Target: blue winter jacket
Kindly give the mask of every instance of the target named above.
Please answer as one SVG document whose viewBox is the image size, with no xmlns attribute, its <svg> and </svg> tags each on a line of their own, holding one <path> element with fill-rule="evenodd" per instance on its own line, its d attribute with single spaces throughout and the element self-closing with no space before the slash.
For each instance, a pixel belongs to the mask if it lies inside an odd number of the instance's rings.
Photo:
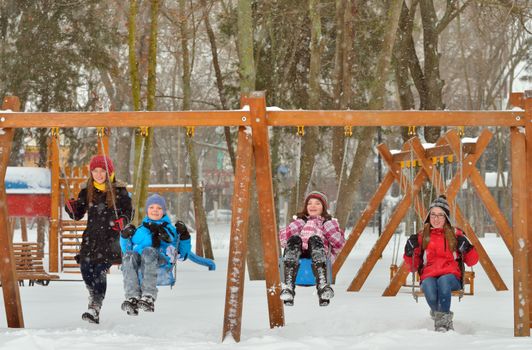
<svg viewBox="0 0 532 350">
<path fill-rule="evenodd" d="M 170 243 L 160 240 L 159 255 L 165 259 L 166 263 L 159 265 L 170 267 L 175 260 L 179 240 L 179 236 L 174 225 L 171 222 L 168 216 L 164 215 L 160 220 L 150 220 L 147 216 L 143 219 L 142 223 L 152 223 L 161 224 L 166 223 L 165 227 L 172 240 Z M 152 235 L 149 229 L 145 227 L 141 224 L 136 230 L 133 236 L 129 239 L 127 239 L 120 237 L 120 245 L 123 254 L 133 251 L 139 254 L 142 254 L 143 249 L 147 247 L 152 247 Z"/>
</svg>

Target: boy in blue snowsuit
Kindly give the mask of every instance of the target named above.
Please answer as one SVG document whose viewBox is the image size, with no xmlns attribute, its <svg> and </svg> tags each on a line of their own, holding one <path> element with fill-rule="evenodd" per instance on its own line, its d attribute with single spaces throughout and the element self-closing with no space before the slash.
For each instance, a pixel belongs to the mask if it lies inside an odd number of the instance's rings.
<svg viewBox="0 0 532 350">
<path fill-rule="evenodd" d="M 138 228 L 130 224 L 122 231 L 120 242 L 122 253 L 122 267 L 125 295 L 126 300 L 122 304 L 121 308 L 129 315 L 138 315 L 138 309 L 148 312 L 154 312 L 154 303 L 157 297 L 157 275 L 160 267 L 171 268 L 179 256 L 179 260 L 185 260 L 191 248 L 190 235 L 180 220 L 176 223 L 183 232 L 178 232 L 166 214 L 166 202 L 162 196 L 155 194 L 147 198 L 145 210 L 147 214 Z"/>
</svg>

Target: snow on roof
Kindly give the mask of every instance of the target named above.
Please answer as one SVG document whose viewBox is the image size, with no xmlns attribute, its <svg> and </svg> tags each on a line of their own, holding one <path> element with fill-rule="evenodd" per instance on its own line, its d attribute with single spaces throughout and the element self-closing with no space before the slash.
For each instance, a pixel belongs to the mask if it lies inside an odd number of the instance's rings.
<svg viewBox="0 0 532 350">
<path fill-rule="evenodd" d="M 7 167 L 5 182 L 6 193 L 11 194 L 49 194 L 51 191 L 51 178 L 50 169 L 46 168 L 30 167 Z"/>
</svg>

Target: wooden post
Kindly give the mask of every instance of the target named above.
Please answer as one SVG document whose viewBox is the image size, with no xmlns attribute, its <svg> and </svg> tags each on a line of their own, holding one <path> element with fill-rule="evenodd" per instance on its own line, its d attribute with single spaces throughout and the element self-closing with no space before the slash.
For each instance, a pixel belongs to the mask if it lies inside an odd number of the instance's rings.
<svg viewBox="0 0 532 350">
<path fill-rule="evenodd" d="M 25 217 L 20 217 L 19 220 L 20 225 L 21 229 L 21 238 L 23 242 L 29 241 L 28 240 L 27 225 L 27 221 Z"/>
<path fill-rule="evenodd" d="M 525 102 L 526 133 L 526 145 L 527 183 L 526 187 L 528 191 L 526 204 L 527 206 L 527 217 L 532 219 L 532 206 L 530 202 L 532 199 L 532 90 L 528 90 L 524 92 Z M 528 259 L 528 271 L 532 273 L 532 246 L 531 248 L 532 240 L 532 227 L 531 220 L 528 220 L 526 229 L 528 240 L 526 255 Z M 529 328 L 532 328 L 532 278 L 528 277 L 528 295 L 529 317 Z"/>
<path fill-rule="evenodd" d="M 59 272 L 58 262 L 59 240 L 60 200 L 61 193 L 60 186 L 60 167 L 65 165 L 59 164 L 60 155 L 59 142 L 59 128 L 52 128 L 49 145 L 49 166 L 51 174 L 51 200 L 49 236 L 49 242 L 48 246 L 49 252 L 49 272 Z M 71 190 L 68 188 L 67 193 Z"/>
<path fill-rule="evenodd" d="M 527 232 L 527 191 L 524 191 L 527 185 L 527 172 L 523 170 L 523 165 L 527 163 L 526 160 L 527 155 L 525 135 L 520 132 L 517 128 L 513 127 L 511 130 L 511 163 L 512 185 L 512 220 L 514 245 L 513 264 L 514 312 L 514 336 L 530 336 L 530 323 L 529 306 L 530 300 L 527 296 L 529 287 L 528 283 L 528 273 L 529 269 L 527 256 L 530 242 Z"/>
<path fill-rule="evenodd" d="M 256 184 L 259 204 L 259 212 L 264 259 L 264 266 L 266 282 L 266 292 L 268 300 L 270 323 L 270 328 L 284 326 L 284 310 L 280 295 L 281 286 L 278 262 L 279 252 L 277 233 L 277 227 L 274 204 L 269 139 L 267 122 L 266 117 L 266 102 L 264 92 L 254 92 L 248 99 L 250 110 L 250 116 L 252 128 L 252 135 L 256 173 Z"/>
<path fill-rule="evenodd" d="M 0 262 L 0 273 L 5 311 L 8 327 L 15 328 L 24 328 L 24 324 L 20 294 L 16 273 L 16 265 L 12 249 L 12 242 L 8 228 L 7 199 L 5 189 L 5 177 L 10 156 L 12 142 L 14 134 L 14 129 L 4 129 L 0 136 L 0 255 L 2 258 Z M 4 97 L 1 110 L 5 110 L 20 111 L 20 101 L 16 96 Z"/>
<path fill-rule="evenodd" d="M 247 250 L 247 244 L 249 220 L 250 196 L 249 188 L 252 171 L 252 139 L 249 127 L 244 127 L 240 126 L 238 133 L 238 140 L 234 186 L 232 204 L 231 231 L 227 275 L 224 320 L 222 342 L 229 334 L 236 342 L 240 342 L 242 312 L 243 306 L 243 296 L 245 277 L 245 269 Z"/>
</svg>

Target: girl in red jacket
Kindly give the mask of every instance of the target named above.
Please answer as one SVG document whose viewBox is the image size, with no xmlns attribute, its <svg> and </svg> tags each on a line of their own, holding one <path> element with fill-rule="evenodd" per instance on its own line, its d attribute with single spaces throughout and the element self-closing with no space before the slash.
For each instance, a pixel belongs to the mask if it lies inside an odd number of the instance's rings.
<svg viewBox="0 0 532 350">
<path fill-rule="evenodd" d="M 435 331 L 444 331 L 453 330 L 453 314 L 450 310 L 451 300 L 451 291 L 462 289 L 462 271 L 459 263 L 460 259 L 469 266 L 475 265 L 478 261 L 478 255 L 475 249 L 460 229 L 451 227 L 449 205 L 444 195 L 440 195 L 430 206 L 423 231 L 411 236 L 407 241 L 405 248 L 404 261 L 411 267 L 411 271 L 419 271 L 421 286 L 430 309 L 430 313 L 435 322 Z"/>
<path fill-rule="evenodd" d="M 330 257 L 332 262 L 345 244 L 344 234 L 337 222 L 327 211 L 327 198 L 324 193 L 317 191 L 312 191 L 307 196 L 304 203 L 303 209 L 288 226 L 280 230 L 279 235 L 281 246 L 284 250 L 283 264 L 284 274 L 283 288 L 281 292 L 280 297 L 286 305 L 293 305 L 295 290 L 295 281 L 299 267 L 299 257 L 311 258 L 313 271 L 316 278 L 316 286 L 321 306 L 326 306 L 334 295 L 333 290 L 327 282 L 326 277 L 326 267 L 327 251 L 330 251 Z"/>
</svg>

